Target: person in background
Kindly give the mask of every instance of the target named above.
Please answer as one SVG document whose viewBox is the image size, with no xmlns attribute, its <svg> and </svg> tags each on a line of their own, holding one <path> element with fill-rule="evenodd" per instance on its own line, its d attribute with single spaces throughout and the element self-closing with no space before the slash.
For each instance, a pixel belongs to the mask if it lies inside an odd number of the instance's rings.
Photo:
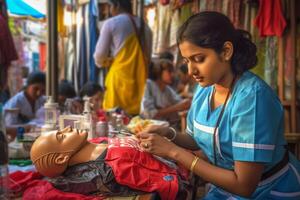
<svg viewBox="0 0 300 200">
<path fill-rule="evenodd" d="M 58 94 L 57 101 L 59 108 L 60 114 L 63 114 L 67 112 L 70 112 L 70 114 L 81 114 L 83 110 L 83 107 L 80 101 L 76 96 L 76 92 L 72 84 L 66 80 L 62 80 L 59 84 L 58 89 Z M 37 125 L 43 125 L 45 122 L 45 110 L 44 105 L 37 110 L 35 118 L 32 122 L 33 122 Z M 66 107 L 66 102 L 67 98 L 70 102 L 70 107 Z"/>
<path fill-rule="evenodd" d="M 44 73 L 40 72 L 33 72 L 28 76 L 26 85 L 24 89 L 8 100 L 4 106 L 5 116 L 5 122 L 7 126 L 14 125 L 21 125 L 28 124 L 31 120 L 35 118 L 36 111 L 44 105 L 45 101 L 44 95 L 45 93 L 45 88 L 46 78 Z"/>
<path fill-rule="evenodd" d="M 90 98 L 90 102 L 92 105 L 92 110 L 94 114 L 94 119 L 96 119 L 100 117 L 105 115 L 103 109 L 103 103 L 104 89 L 98 84 L 91 82 L 89 82 L 85 84 L 80 91 L 80 96 L 83 101 L 85 96 Z"/>
<path fill-rule="evenodd" d="M 159 59 L 165 59 L 170 60 L 173 64 L 174 62 L 174 55 L 171 53 L 167 51 L 164 52 L 159 54 Z"/>
<path fill-rule="evenodd" d="M 180 80 L 180 81 L 177 87 L 177 92 L 179 93 L 181 97 L 186 98 L 192 98 L 195 91 L 197 87 L 197 85 L 195 81 L 188 73 L 188 68 L 186 64 L 181 64 L 178 69 L 178 76 Z"/>
<path fill-rule="evenodd" d="M 140 104 L 142 97 L 147 76 L 147 68 L 151 53 L 151 30 L 143 20 L 132 15 L 132 5 L 130 0 L 108 0 L 112 17 L 105 21 L 101 29 L 100 35 L 97 43 L 94 55 L 95 62 L 98 67 L 111 67 L 106 77 L 105 84 L 106 91 L 105 92 L 103 104 L 104 109 L 108 110 L 118 107 L 123 109 L 127 114 L 135 115 L 139 113 L 140 109 Z"/>
<path fill-rule="evenodd" d="M 93 104 L 93 109 L 95 110 L 102 109 L 103 107 L 102 105 L 103 103 L 104 89 L 98 84 L 91 82 L 89 82 L 85 84 L 80 91 L 80 96 L 82 100 L 85 96 L 90 97 L 90 103 Z"/>
<path fill-rule="evenodd" d="M 68 81 L 67 80 L 63 80 L 59 82 L 58 97 L 58 102 L 60 107 L 64 107 L 66 99 L 72 99 L 76 97 L 76 92 L 73 85 Z"/>
<path fill-rule="evenodd" d="M 174 71 L 173 65 L 170 60 L 165 59 L 161 59 L 153 62 L 150 66 L 149 73 L 149 78 L 146 83 L 144 95 L 141 104 L 141 112 L 140 114 L 146 118 L 167 120 L 172 123 L 178 122 L 179 120 L 178 112 L 189 109 L 191 101 L 190 99 L 182 99 L 170 86 L 172 83 L 172 78 Z"/>
</svg>

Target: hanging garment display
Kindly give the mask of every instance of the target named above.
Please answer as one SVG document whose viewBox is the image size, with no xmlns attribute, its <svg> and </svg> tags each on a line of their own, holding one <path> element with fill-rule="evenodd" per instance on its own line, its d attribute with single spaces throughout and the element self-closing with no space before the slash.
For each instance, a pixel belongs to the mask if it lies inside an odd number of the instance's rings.
<svg viewBox="0 0 300 200">
<path fill-rule="evenodd" d="M 8 68 L 11 62 L 11 61 L 19 59 L 17 54 L 12 36 L 10 31 L 8 25 L 7 19 L 0 14 L 0 82 L 1 88 L 5 88 L 7 84 L 7 76 Z"/>
<path fill-rule="evenodd" d="M 286 22 L 282 13 L 281 0 L 272 0 L 274 1 L 266 0 L 260 0 L 259 9 L 258 14 L 254 22 L 257 27 L 258 27 L 260 34 L 261 37 L 270 36 L 282 36 L 284 30 L 286 26 Z"/>
</svg>

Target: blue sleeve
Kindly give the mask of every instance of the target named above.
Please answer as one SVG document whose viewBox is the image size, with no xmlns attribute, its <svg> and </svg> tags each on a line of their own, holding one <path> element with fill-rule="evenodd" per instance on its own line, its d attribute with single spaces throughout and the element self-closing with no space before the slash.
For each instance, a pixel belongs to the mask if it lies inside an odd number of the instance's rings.
<svg viewBox="0 0 300 200">
<path fill-rule="evenodd" d="M 272 161 L 277 138 L 282 131 L 282 125 L 283 109 L 278 98 L 276 96 L 269 88 L 263 88 L 258 88 L 240 92 L 236 98 L 231 113 L 231 125 L 233 160 L 256 162 L 263 162 L 267 163 Z"/>
<path fill-rule="evenodd" d="M 192 136 L 193 138 L 194 130 L 194 123 L 195 115 L 197 107 L 198 104 L 202 104 L 204 102 L 199 102 L 201 101 L 200 98 L 203 93 L 203 88 L 199 86 L 196 91 L 193 97 L 193 98 L 190 109 L 189 109 L 186 122 L 187 126 L 186 127 L 186 133 Z"/>
</svg>

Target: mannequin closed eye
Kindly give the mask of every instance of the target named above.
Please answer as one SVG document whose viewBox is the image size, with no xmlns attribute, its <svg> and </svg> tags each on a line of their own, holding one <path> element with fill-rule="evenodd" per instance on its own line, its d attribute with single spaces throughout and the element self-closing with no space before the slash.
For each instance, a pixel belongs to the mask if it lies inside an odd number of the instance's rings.
<svg viewBox="0 0 300 200">
<path fill-rule="evenodd" d="M 60 141 L 61 141 L 65 138 L 65 134 L 61 132 L 57 132 L 56 137 L 57 140 Z"/>
</svg>

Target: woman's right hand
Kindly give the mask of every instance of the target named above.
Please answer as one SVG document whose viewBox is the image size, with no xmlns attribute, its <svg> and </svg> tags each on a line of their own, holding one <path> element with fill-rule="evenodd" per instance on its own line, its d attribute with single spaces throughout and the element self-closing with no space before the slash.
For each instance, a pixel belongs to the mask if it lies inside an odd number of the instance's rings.
<svg viewBox="0 0 300 200">
<path fill-rule="evenodd" d="M 170 130 L 169 126 L 155 125 L 151 124 L 153 125 L 150 125 L 146 126 L 143 130 L 137 133 L 137 137 L 139 137 L 139 134 L 146 133 L 155 133 L 161 136 L 166 137 L 168 136 Z"/>
</svg>

